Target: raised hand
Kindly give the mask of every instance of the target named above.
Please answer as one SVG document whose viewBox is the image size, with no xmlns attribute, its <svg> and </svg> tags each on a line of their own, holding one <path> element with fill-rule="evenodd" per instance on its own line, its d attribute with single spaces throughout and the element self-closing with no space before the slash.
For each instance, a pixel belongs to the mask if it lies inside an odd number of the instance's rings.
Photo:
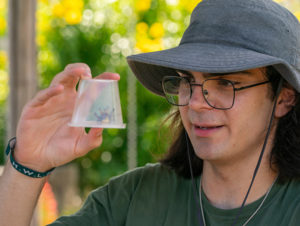
<svg viewBox="0 0 300 226">
<path fill-rule="evenodd" d="M 41 91 L 24 107 L 17 129 L 17 142 L 14 156 L 17 162 L 32 169 L 42 172 L 69 162 L 76 158 L 84 155 L 91 150 L 99 146 L 102 142 L 102 128 L 94 128 L 90 129 L 89 133 L 86 133 L 84 128 L 73 127 L 69 127 L 68 124 L 71 120 L 74 105 L 76 98 L 76 85 L 80 79 L 91 79 L 91 71 L 87 65 L 80 63 L 68 65 L 62 72 L 55 76 L 49 88 Z M 119 75 L 112 73 L 104 73 L 95 78 L 108 79 L 112 79 L 119 80 Z"/>
</svg>

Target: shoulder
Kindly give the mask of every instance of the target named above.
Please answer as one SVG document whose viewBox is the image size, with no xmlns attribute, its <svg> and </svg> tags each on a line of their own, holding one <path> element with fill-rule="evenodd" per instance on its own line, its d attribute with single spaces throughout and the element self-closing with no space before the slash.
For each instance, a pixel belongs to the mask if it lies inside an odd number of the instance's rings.
<svg viewBox="0 0 300 226">
<path fill-rule="evenodd" d="M 117 203 L 123 202 L 129 204 L 133 199 L 138 200 L 136 199 L 143 200 L 145 197 L 145 195 L 149 197 L 164 198 L 169 195 L 178 191 L 179 190 L 181 191 L 186 189 L 190 184 L 187 180 L 177 175 L 174 170 L 170 169 L 164 166 L 159 163 L 154 164 L 148 164 L 142 167 L 137 168 L 129 171 L 121 175 L 117 176 L 113 178 L 104 186 L 99 188 L 92 192 L 92 196 L 97 199 L 101 199 L 105 198 L 110 200 L 110 202 Z"/>
<path fill-rule="evenodd" d="M 106 185 L 100 187 L 93 191 L 92 194 L 95 195 L 103 192 L 103 190 L 108 190 L 110 194 L 114 194 L 116 192 L 127 192 L 131 193 L 142 186 L 150 187 L 156 184 L 160 184 L 163 180 L 164 182 L 168 181 L 170 182 L 172 181 L 176 181 L 180 179 L 177 175 L 174 170 L 168 168 L 159 163 L 149 163 L 144 166 L 135 168 L 136 169 L 129 170 L 122 174 L 111 178 Z M 119 188 L 122 187 L 122 190 Z"/>
<path fill-rule="evenodd" d="M 299 180 L 293 179 L 295 180 L 291 180 L 284 185 L 281 185 L 283 189 L 284 194 L 284 198 L 288 200 L 296 202 L 294 203 L 296 204 L 300 204 L 300 180 Z"/>
<path fill-rule="evenodd" d="M 290 225 L 299 225 L 300 219 L 300 180 L 292 180 L 289 184 L 286 194 L 288 198 L 291 202 L 290 203 L 286 208 L 287 212 L 289 209 L 291 214 L 290 218 L 291 218 L 289 226 Z"/>
<path fill-rule="evenodd" d="M 299 216 L 300 216 L 300 180 L 294 180 L 296 179 L 292 180 L 288 183 L 286 188 L 285 191 L 285 198 L 290 201 L 290 204 L 293 204 L 295 208 L 296 207 L 297 207 Z"/>
<path fill-rule="evenodd" d="M 153 184 L 159 183 L 163 181 L 175 181 L 179 179 L 175 171 L 164 166 L 159 163 L 149 163 L 142 167 L 139 167 L 132 170 L 130 170 L 121 175 L 114 177 L 109 181 L 108 186 L 112 186 L 116 184 L 120 184 L 120 183 L 124 185 L 130 186 L 133 188 L 138 186 L 142 184 L 149 186 Z"/>
<path fill-rule="evenodd" d="M 132 170 L 130 170 L 119 176 L 112 179 L 116 179 L 116 178 L 125 176 L 125 177 L 129 176 L 129 177 L 138 175 L 141 176 L 141 175 L 146 176 L 151 175 L 168 176 L 172 176 L 175 174 L 174 170 L 171 169 L 159 163 L 147 163 L 145 166 L 139 167 Z"/>
<path fill-rule="evenodd" d="M 275 191 L 273 195 L 273 200 L 279 205 L 290 207 L 292 208 L 290 209 L 295 209 L 296 206 L 300 206 L 300 180 L 298 180 L 292 179 L 294 180 L 290 180 L 284 183 L 276 183 L 274 187 L 274 191 Z"/>
<path fill-rule="evenodd" d="M 282 218 L 289 218 L 286 223 L 286 225 L 299 225 L 300 219 L 300 180 L 295 179 L 290 181 L 283 185 L 281 185 L 282 187 L 281 191 L 282 191 L 281 195 L 278 196 L 278 205 L 277 205 L 281 210 L 283 214 Z"/>
<path fill-rule="evenodd" d="M 104 186 L 97 189 L 91 193 L 90 198 L 101 205 L 109 207 L 113 221 L 118 225 L 122 225 L 132 213 L 133 219 L 136 217 L 136 213 L 141 210 L 146 206 L 151 206 L 155 209 L 156 205 L 164 206 L 160 203 L 171 194 L 180 186 L 185 183 L 178 182 L 182 179 L 177 176 L 175 172 L 158 163 L 156 164 L 149 164 L 129 171 L 119 176 L 113 178 Z"/>
<path fill-rule="evenodd" d="M 137 214 L 140 210 L 140 216 L 144 217 L 145 212 L 143 208 L 151 206 L 154 215 L 160 207 L 159 213 L 163 213 L 169 204 L 168 197 L 178 197 L 178 190 L 183 191 L 186 189 L 180 189 L 187 184 L 185 179 L 178 177 L 174 171 L 158 163 L 155 164 L 150 164 L 128 171 L 123 174 L 110 179 L 110 181 L 105 185 L 91 192 L 83 206 L 78 212 L 71 216 L 61 218 L 55 223 L 66 223 L 66 225 L 124 225 L 124 222 L 130 219 L 136 222 Z M 186 199 L 184 196 L 182 199 Z"/>
</svg>

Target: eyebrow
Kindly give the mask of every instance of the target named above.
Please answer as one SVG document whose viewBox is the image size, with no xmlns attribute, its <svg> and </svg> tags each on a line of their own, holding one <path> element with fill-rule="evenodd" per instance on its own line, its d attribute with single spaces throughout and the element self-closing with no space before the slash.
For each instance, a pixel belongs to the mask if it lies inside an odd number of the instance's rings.
<svg viewBox="0 0 300 226">
<path fill-rule="evenodd" d="M 206 78 L 218 76 L 224 76 L 229 75 L 240 74 L 251 75 L 253 74 L 249 71 L 245 70 L 243 71 L 230 72 L 222 73 L 203 73 L 204 78 Z M 186 75 L 192 76 L 193 78 L 193 74 L 192 73 L 188 71 L 182 70 L 178 69 L 180 70 L 176 70 L 176 71 Z"/>
</svg>

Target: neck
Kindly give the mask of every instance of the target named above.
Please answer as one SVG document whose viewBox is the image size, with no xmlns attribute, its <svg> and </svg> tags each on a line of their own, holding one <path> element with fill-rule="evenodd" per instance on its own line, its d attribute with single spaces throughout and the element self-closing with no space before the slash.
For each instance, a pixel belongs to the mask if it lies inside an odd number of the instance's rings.
<svg viewBox="0 0 300 226">
<path fill-rule="evenodd" d="M 227 165 L 218 165 L 204 160 L 202 179 L 202 188 L 206 196 L 212 205 L 224 209 L 230 209 L 240 207 L 244 199 L 249 187 L 257 161 L 257 157 L 252 160 L 248 160 L 248 162 L 243 162 Z M 270 167 L 269 156 L 264 156 L 260 167 L 255 179 L 247 200 L 246 205 L 264 196 L 273 183 L 277 176 L 277 173 Z"/>
</svg>

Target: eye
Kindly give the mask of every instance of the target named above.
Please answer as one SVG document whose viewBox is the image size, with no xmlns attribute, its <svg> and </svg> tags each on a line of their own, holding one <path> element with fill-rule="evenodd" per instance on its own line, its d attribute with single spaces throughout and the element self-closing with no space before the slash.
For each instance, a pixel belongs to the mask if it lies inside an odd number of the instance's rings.
<svg viewBox="0 0 300 226">
<path fill-rule="evenodd" d="M 220 79 L 219 81 L 218 79 L 218 85 L 224 87 L 231 87 L 232 85 L 236 85 L 234 86 L 241 84 L 239 81 L 228 80 L 224 79 Z"/>
<path fill-rule="evenodd" d="M 219 86 L 226 87 L 233 86 L 231 85 L 235 83 L 228 80 L 220 79 L 221 80 L 217 80 Z"/>
<path fill-rule="evenodd" d="M 178 90 L 180 86 L 182 79 L 181 77 L 173 76 L 171 77 L 169 77 L 165 79 L 163 83 L 164 91 L 169 94 L 173 95 L 177 95 L 178 94 Z"/>
</svg>

